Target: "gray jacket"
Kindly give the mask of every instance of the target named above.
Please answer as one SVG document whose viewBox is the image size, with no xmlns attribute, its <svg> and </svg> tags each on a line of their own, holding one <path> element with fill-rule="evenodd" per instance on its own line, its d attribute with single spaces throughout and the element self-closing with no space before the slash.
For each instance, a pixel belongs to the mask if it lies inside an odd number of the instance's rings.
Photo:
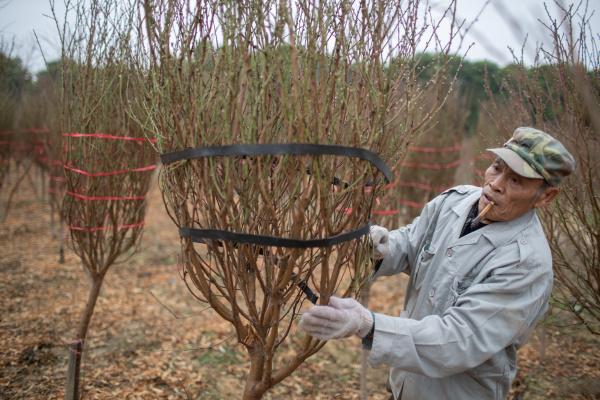
<svg viewBox="0 0 600 400">
<path fill-rule="evenodd" d="M 511 221 L 493 223 L 459 238 L 461 230 L 471 207 L 480 198 L 481 188 L 470 186 L 458 186 L 433 199 L 410 225 L 390 232 L 390 255 L 384 259 L 377 276 L 407 272 L 410 276 L 404 310 L 399 318 L 375 313 L 375 330 L 369 360 L 374 366 L 383 363 L 391 367 L 389 380 L 396 399 L 505 399 L 516 373 L 516 353 L 547 308 L 553 280 L 551 253 L 539 220 L 533 210 Z M 427 235 L 432 238 L 427 246 Z"/>
</svg>

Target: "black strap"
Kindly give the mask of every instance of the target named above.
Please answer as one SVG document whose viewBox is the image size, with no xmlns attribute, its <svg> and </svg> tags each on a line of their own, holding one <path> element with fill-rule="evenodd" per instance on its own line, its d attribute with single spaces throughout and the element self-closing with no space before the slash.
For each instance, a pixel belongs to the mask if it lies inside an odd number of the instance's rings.
<svg viewBox="0 0 600 400">
<path fill-rule="evenodd" d="M 319 297 L 311 290 L 306 281 L 300 281 L 297 285 L 300 289 L 305 295 L 305 296 L 312 304 L 316 304 L 318 300 Z"/>
<path fill-rule="evenodd" d="M 205 157 L 232 156 L 304 155 L 333 155 L 349 157 L 356 157 L 367 161 L 374 165 L 384 176 L 387 183 L 391 182 L 393 175 L 390 169 L 376 153 L 362 148 L 335 145 L 296 143 L 289 144 L 241 144 L 218 146 L 208 146 L 196 148 L 189 148 L 160 155 L 161 162 L 165 165 L 181 160 L 194 159 Z M 361 237 L 369 232 L 371 225 L 369 221 L 366 225 L 351 231 L 326 238 L 305 240 L 260 235 L 246 234 L 214 229 L 179 228 L 181 237 L 189 237 L 193 242 L 206 243 L 206 239 L 218 241 L 222 240 L 266 246 L 297 248 L 326 247 Z M 318 298 L 304 280 L 297 284 L 311 302 L 315 304 Z M 347 184 L 334 177 L 333 185 Z M 367 186 L 371 186 L 374 182 L 367 182 Z"/>
<path fill-rule="evenodd" d="M 371 225 L 370 222 L 357 229 L 322 239 L 311 239 L 307 240 L 286 238 L 262 235 L 247 234 L 215 229 L 198 229 L 182 227 L 178 230 L 182 237 L 189 237 L 193 242 L 202 243 L 206 243 L 206 239 L 215 240 L 223 240 L 241 243 L 254 244 L 264 246 L 270 246 L 292 248 L 301 248 L 324 247 L 332 246 L 340 243 L 358 238 L 368 233 Z"/>
<path fill-rule="evenodd" d="M 278 155 L 334 155 L 350 157 L 356 157 L 368 161 L 376 167 L 385 177 L 387 183 L 391 182 L 393 175 L 390 169 L 380 157 L 375 153 L 369 150 L 361 148 L 336 145 L 320 144 L 290 143 L 288 144 L 241 144 L 218 146 L 210 146 L 194 148 L 188 148 L 173 152 L 165 153 L 161 155 L 161 162 L 166 165 L 180 160 L 201 158 L 205 157 L 228 156 L 255 156 Z"/>
</svg>

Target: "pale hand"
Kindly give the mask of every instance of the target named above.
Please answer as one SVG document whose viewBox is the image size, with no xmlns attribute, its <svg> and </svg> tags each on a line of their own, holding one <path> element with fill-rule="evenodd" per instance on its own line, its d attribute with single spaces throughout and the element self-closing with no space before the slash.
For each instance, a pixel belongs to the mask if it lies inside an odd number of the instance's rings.
<svg viewBox="0 0 600 400">
<path fill-rule="evenodd" d="M 382 259 L 388 256 L 390 251 L 389 248 L 389 232 L 386 228 L 376 225 L 370 226 L 370 238 L 373 246 L 374 252 L 374 256 L 376 260 Z"/>
<path fill-rule="evenodd" d="M 373 318 L 371 312 L 360 304 L 359 302 L 351 298 L 342 298 L 331 296 L 328 306 L 317 305 L 303 313 L 299 324 L 299 328 L 305 331 L 310 335 L 321 340 L 325 340 L 343 338 L 356 335 L 362 338 L 368 334 L 373 324 Z"/>
</svg>

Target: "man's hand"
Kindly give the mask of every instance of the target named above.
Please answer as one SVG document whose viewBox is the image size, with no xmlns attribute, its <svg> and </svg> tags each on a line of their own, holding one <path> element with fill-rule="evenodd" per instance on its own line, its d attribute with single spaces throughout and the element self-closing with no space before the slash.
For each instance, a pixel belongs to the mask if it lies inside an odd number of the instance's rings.
<svg viewBox="0 0 600 400">
<path fill-rule="evenodd" d="M 374 250 L 374 255 L 376 260 L 382 259 L 388 256 L 390 251 L 389 248 L 389 232 L 386 228 L 376 225 L 370 226 L 370 237 Z"/>
<path fill-rule="evenodd" d="M 325 340 L 343 338 L 356 335 L 362 338 L 368 334 L 374 322 L 371 312 L 354 299 L 350 298 L 340 298 L 332 296 L 329 301 L 329 305 L 325 306 L 318 305 L 303 313 L 299 327 L 310 335 L 321 340 Z"/>
</svg>

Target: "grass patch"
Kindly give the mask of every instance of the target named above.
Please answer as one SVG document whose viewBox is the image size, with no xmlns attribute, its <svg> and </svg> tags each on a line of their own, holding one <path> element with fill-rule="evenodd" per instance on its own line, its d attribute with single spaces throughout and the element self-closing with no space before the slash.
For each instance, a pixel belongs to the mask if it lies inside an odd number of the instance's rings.
<svg viewBox="0 0 600 400">
<path fill-rule="evenodd" d="M 200 365 L 216 365 L 220 366 L 227 365 L 233 365 L 238 363 L 241 361 L 239 356 L 237 352 L 232 347 L 226 346 L 219 346 L 217 349 L 208 351 L 206 352 L 196 360 Z"/>
</svg>

